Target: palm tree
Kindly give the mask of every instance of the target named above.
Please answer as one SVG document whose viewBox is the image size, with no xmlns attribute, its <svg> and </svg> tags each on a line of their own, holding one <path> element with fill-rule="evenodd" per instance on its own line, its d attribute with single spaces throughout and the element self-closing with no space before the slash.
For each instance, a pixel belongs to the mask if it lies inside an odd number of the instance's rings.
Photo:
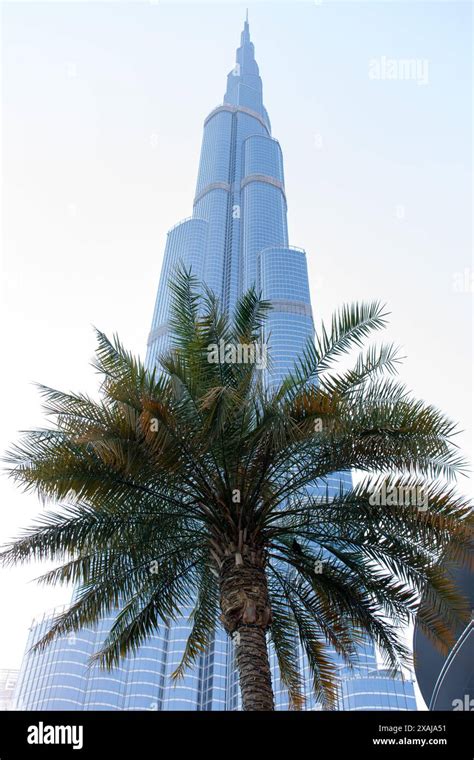
<svg viewBox="0 0 474 760">
<path fill-rule="evenodd" d="M 208 645 L 219 620 L 234 641 L 244 710 L 273 710 L 274 703 L 267 645 L 271 640 L 293 709 L 303 704 L 297 648 L 304 647 L 316 694 L 328 708 L 334 705 L 338 686 L 330 646 L 350 665 L 362 640 L 374 641 L 392 670 L 407 664 L 409 654 L 399 632 L 416 614 L 421 593 L 427 601 L 417 622 L 440 646 L 449 647 L 456 624 L 469 613 L 439 559 L 463 562 L 469 552 L 470 508 L 449 483 L 464 468 L 452 440 L 456 428 L 440 411 L 414 398 L 393 377 L 400 357 L 393 346 L 362 348 L 368 334 L 385 326 L 386 315 L 381 304 L 344 306 L 308 347 L 292 372 L 281 383 L 269 382 L 253 361 L 228 361 L 230 354 L 210 360 L 211 346 L 253 347 L 265 334 L 268 305 L 251 290 L 241 298 L 232 321 L 220 308 L 218 300 L 183 270 L 171 284 L 173 346 L 153 373 L 119 344 L 99 332 L 95 366 L 102 376 L 100 401 L 40 386 L 47 414 L 54 418 L 53 428 L 29 431 L 8 455 L 11 475 L 23 488 L 61 505 L 43 516 L 1 554 L 5 565 L 43 559 L 61 563 L 38 579 L 45 584 L 72 583 L 78 589 L 73 604 L 53 621 L 51 629 L 35 646 L 44 648 L 53 638 L 95 623 L 104 615 L 115 612 L 115 621 L 96 660 L 106 669 L 117 665 L 125 654 L 135 652 L 147 637 L 192 605 L 192 628 L 174 678 L 179 678 Z M 354 470 L 365 474 L 351 490 L 328 491 L 328 475 Z M 425 511 L 407 502 L 373 498 L 383 490 L 424 494 L 430 506 Z M 336 372 L 332 365 L 354 348 L 359 353 L 352 369 Z"/>
</svg>

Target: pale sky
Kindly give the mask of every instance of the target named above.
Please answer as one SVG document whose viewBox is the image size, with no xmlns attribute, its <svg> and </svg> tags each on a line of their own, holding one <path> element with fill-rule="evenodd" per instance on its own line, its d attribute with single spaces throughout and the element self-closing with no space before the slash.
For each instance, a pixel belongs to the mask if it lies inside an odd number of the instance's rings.
<svg viewBox="0 0 474 760">
<path fill-rule="evenodd" d="M 22 2 L 2 4 L 2 109 L 3 389 L 0 451 L 4 452 L 19 430 L 44 424 L 34 380 L 61 389 L 95 393 L 98 381 L 89 364 L 94 348 L 93 324 L 109 334 L 116 332 L 130 349 L 144 356 L 167 229 L 191 213 L 204 118 L 222 99 L 247 7 L 273 133 L 283 146 L 291 244 L 307 250 L 314 314 L 327 319 L 336 306 L 347 301 L 382 299 L 393 313 L 386 338 L 399 344 L 407 357 L 399 375 L 417 395 L 439 406 L 462 426 L 459 445 L 471 459 L 472 413 L 471 108 L 472 94 L 471 5 L 466 2 L 301 2 L 213 3 Z M 30 582 L 42 569 L 29 566 L 0 574 L 3 625 L 0 630 L 0 667 L 19 667 L 32 617 L 70 598 L 68 589 L 44 589 Z M 16 535 L 41 509 L 35 497 L 23 495 L 1 478 L 0 542 Z M 415 60 L 410 78 L 387 79 L 387 66 L 391 60 Z M 470 494 L 470 479 L 463 479 L 459 491 Z"/>
</svg>

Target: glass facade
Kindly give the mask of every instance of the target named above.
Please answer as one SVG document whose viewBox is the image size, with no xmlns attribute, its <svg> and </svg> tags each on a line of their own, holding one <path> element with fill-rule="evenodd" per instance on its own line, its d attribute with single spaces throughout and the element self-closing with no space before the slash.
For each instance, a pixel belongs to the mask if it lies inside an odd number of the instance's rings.
<svg viewBox="0 0 474 760">
<path fill-rule="evenodd" d="M 398 711 L 417 710 L 414 689 L 414 677 L 405 675 L 400 672 L 394 677 L 386 669 L 378 667 L 373 645 L 368 644 L 361 648 L 357 665 L 351 670 L 344 666 L 340 667 L 340 681 L 339 704 L 338 709 L 353 711 L 376 711 L 393 710 Z"/>
<path fill-rule="evenodd" d="M 386 670 L 381 669 L 366 672 L 368 673 L 354 677 L 345 677 L 341 673 L 342 679 L 341 692 L 339 709 L 351 711 L 408 711 L 417 709 L 414 691 L 414 680 L 410 678 L 404 678 L 402 674 L 398 674 L 394 679 Z"/>
<path fill-rule="evenodd" d="M 266 370 L 268 383 L 275 383 L 291 368 L 314 331 L 305 252 L 289 246 L 282 152 L 279 143 L 272 137 L 269 119 L 262 98 L 262 85 L 246 21 L 237 53 L 235 66 L 228 76 L 224 102 L 206 117 L 192 216 L 176 225 L 168 234 L 146 357 L 147 366 L 152 369 L 169 343 L 170 276 L 179 263 L 189 268 L 219 296 L 225 307 L 231 314 L 240 295 L 254 285 L 272 305 L 267 326 L 271 363 Z M 87 660 L 99 645 L 111 620 L 103 620 L 98 630 L 86 631 L 68 641 L 59 639 L 42 654 L 26 654 L 19 681 L 18 698 L 25 709 L 145 709 L 170 710 L 237 710 L 240 706 L 238 680 L 234 664 L 234 645 L 222 629 L 218 630 L 208 651 L 202 654 L 196 667 L 177 683 L 169 677 L 179 663 L 190 629 L 188 611 L 184 610 L 180 619 L 158 631 L 134 658 L 127 658 L 119 669 L 106 673 L 87 667 Z M 280 682 L 275 655 L 270 653 L 277 710 L 288 708 L 288 697 Z M 321 487 L 334 494 L 351 486 L 351 476 L 334 473 Z M 307 709 L 320 709 L 313 696 L 307 662 L 301 652 L 301 669 L 307 697 Z M 47 617 L 32 627 L 27 648 L 46 631 L 48 622 Z M 350 694 L 343 692 L 340 703 L 341 709 L 353 709 Z M 359 682 L 359 692 L 368 680 L 367 674 Z M 375 653 L 372 648 L 371 673 L 375 666 Z"/>
<path fill-rule="evenodd" d="M 101 670 L 96 666 L 89 667 L 89 659 L 99 648 L 112 622 L 112 618 L 104 618 L 96 629 L 85 628 L 78 633 L 59 638 L 42 652 L 32 653 L 27 650 L 48 631 L 57 608 L 52 614 L 45 614 L 40 620 L 34 620 L 29 632 L 25 656 L 18 680 L 15 701 L 15 706 L 19 709 L 81 710 L 156 709 L 165 662 L 165 647 L 161 636 L 153 637 L 142 649 L 140 658 L 125 658 L 120 667 L 109 672 Z"/>
<path fill-rule="evenodd" d="M 97 665 L 90 665 L 90 657 L 99 650 L 113 621 L 113 616 L 103 618 L 98 627 L 82 629 L 79 633 L 57 638 L 41 652 L 30 652 L 31 647 L 49 630 L 53 619 L 61 610 L 57 609 L 32 622 L 30 629 L 25 654 L 16 685 L 13 704 L 15 709 L 30 710 L 218 710 L 235 709 L 236 702 L 230 697 L 237 694 L 237 680 L 233 689 L 228 688 L 233 676 L 233 643 L 224 635 L 217 637 L 207 652 L 202 656 L 198 666 L 177 682 L 172 681 L 171 675 L 180 662 L 189 631 L 187 615 L 190 611 L 183 611 L 182 619 L 159 630 L 141 646 L 138 655 L 124 658 L 120 666 L 109 671 L 100 669 Z"/>
</svg>

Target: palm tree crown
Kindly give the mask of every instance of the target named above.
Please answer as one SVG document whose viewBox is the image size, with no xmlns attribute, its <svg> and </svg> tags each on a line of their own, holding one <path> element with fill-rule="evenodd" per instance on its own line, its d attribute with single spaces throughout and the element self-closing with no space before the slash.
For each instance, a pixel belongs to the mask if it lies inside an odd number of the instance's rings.
<svg viewBox="0 0 474 760">
<path fill-rule="evenodd" d="M 374 640 L 391 669 L 407 663 L 409 654 L 399 631 L 416 614 L 421 593 L 427 601 L 417 622 L 442 646 L 448 646 L 457 623 L 469 613 L 440 560 L 465 561 L 469 550 L 470 508 L 449 483 L 464 466 L 452 441 L 456 427 L 440 411 L 413 397 L 394 377 L 399 357 L 392 345 L 361 350 L 351 369 L 335 371 L 334 364 L 352 349 L 361 349 L 370 333 L 386 325 L 381 304 L 344 306 L 309 345 L 293 371 L 279 384 L 245 352 L 211 355 L 211 347 L 261 347 L 269 305 L 252 290 L 243 296 L 232 320 L 221 310 L 218 300 L 183 270 L 173 280 L 172 347 L 153 373 L 115 341 L 99 333 L 95 366 L 103 377 L 100 400 L 41 387 L 47 413 L 55 419 L 52 429 L 29 431 L 9 455 L 11 474 L 18 483 L 61 506 L 42 515 L 32 528 L 6 548 L 2 556 L 6 565 L 36 559 L 61 563 L 39 579 L 46 584 L 72 583 L 78 591 L 69 609 L 57 617 L 38 647 L 44 647 L 52 638 L 97 622 L 104 615 L 115 611 L 115 622 L 96 660 L 111 668 L 127 653 L 135 652 L 149 635 L 191 606 L 192 629 L 174 677 L 179 678 L 207 646 L 219 621 L 234 638 L 244 709 L 274 709 L 266 640 L 271 639 L 293 707 L 303 705 L 297 651 L 302 644 L 312 674 L 315 693 L 328 706 L 335 704 L 337 681 L 331 649 L 351 664 L 361 640 Z M 330 494 L 327 477 L 355 469 L 366 475 L 355 487 Z M 392 494 L 422 493 L 426 509 L 396 498 Z M 392 500 L 374 497 L 391 492 Z"/>
</svg>

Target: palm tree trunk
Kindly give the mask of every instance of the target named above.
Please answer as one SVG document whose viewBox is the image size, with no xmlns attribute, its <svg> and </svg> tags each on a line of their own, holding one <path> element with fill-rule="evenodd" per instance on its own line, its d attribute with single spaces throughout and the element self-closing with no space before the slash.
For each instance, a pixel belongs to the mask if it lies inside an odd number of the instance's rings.
<svg viewBox="0 0 474 760">
<path fill-rule="evenodd" d="M 252 560 L 238 553 L 225 557 L 220 570 L 220 600 L 222 613 L 221 619 L 226 630 L 232 637 L 236 646 L 236 659 L 241 690 L 243 711 L 274 711 L 274 702 L 266 638 L 266 631 L 271 621 L 271 611 L 269 602 L 266 575 L 260 559 L 252 552 Z"/>
<path fill-rule="evenodd" d="M 274 711 L 274 701 L 268 655 L 265 631 L 257 627 L 242 626 L 237 630 L 238 636 L 236 644 L 236 659 L 242 698 L 243 711 Z"/>
</svg>

